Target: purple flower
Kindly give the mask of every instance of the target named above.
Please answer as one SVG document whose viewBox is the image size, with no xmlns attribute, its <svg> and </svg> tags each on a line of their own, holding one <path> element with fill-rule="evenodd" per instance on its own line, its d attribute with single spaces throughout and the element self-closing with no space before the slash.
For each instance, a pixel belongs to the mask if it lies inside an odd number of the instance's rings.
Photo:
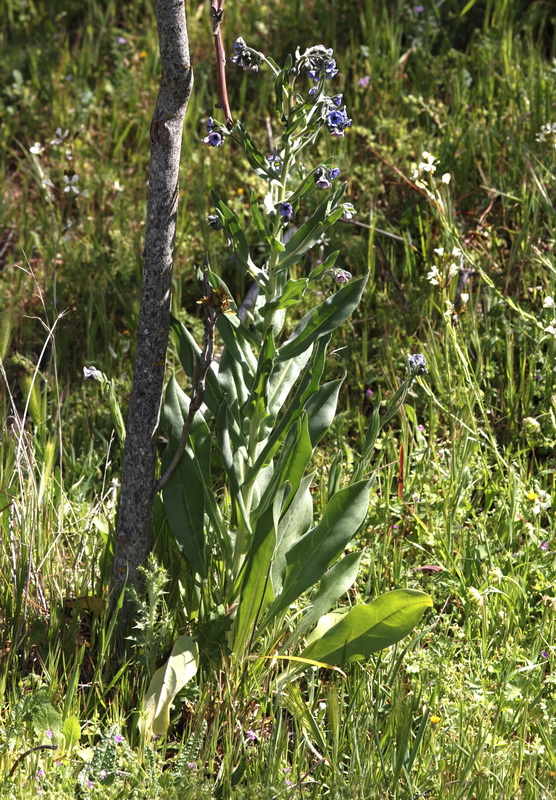
<svg viewBox="0 0 556 800">
<path fill-rule="evenodd" d="M 320 189 L 327 189 L 331 188 L 331 183 L 327 176 L 326 171 L 323 167 L 320 167 L 315 170 L 314 176 L 315 182 L 316 187 Z"/>
<path fill-rule="evenodd" d="M 370 82 L 371 79 L 369 75 L 366 75 L 358 79 L 357 84 L 359 87 L 366 88 L 369 86 Z"/>
<path fill-rule="evenodd" d="M 423 13 L 425 11 L 425 7 L 422 5 L 416 5 L 413 9 L 414 13 L 419 14 Z"/>
<path fill-rule="evenodd" d="M 251 729 L 250 729 L 246 731 L 246 737 L 249 741 L 253 742 L 257 742 L 258 740 L 257 734 Z"/>
<path fill-rule="evenodd" d="M 285 221 L 290 221 L 294 219 L 295 213 L 292 205 L 287 202 L 282 202 L 278 207 L 278 211 L 279 215 L 283 217 Z"/>
<path fill-rule="evenodd" d="M 117 743 L 122 743 L 124 740 L 123 736 L 121 734 L 117 733 L 114 736 L 114 741 Z"/>
<path fill-rule="evenodd" d="M 269 163 L 275 170 L 279 170 L 282 166 L 282 162 L 279 156 L 275 154 L 273 154 L 266 157 Z"/>
<path fill-rule="evenodd" d="M 48 739 L 52 739 L 53 737 L 53 732 L 49 729 L 47 729 L 45 733 L 45 734 Z"/>
<path fill-rule="evenodd" d="M 334 169 L 330 169 L 328 173 L 328 177 L 330 181 L 335 180 L 340 174 L 340 169 L 336 168 L 332 168 Z"/>
<path fill-rule="evenodd" d="M 196 769 L 197 767 L 196 763 L 194 762 L 187 762 L 187 766 L 191 769 Z"/>
<path fill-rule="evenodd" d="M 213 132 L 217 126 L 218 128 L 218 125 L 212 116 L 210 117 L 209 117 L 205 125 L 207 133 Z"/>
<path fill-rule="evenodd" d="M 223 144 L 224 140 L 223 136 L 219 132 L 213 131 L 206 137 L 201 141 L 205 144 L 212 147 L 219 147 Z"/>
<path fill-rule="evenodd" d="M 336 284 L 344 284 L 350 281 L 353 276 L 349 272 L 344 270 L 338 269 L 334 279 Z"/>
<path fill-rule="evenodd" d="M 373 395 L 373 391 L 369 388 L 366 388 L 364 394 L 366 399 L 371 399 Z"/>
<path fill-rule="evenodd" d="M 548 542 L 546 541 L 542 541 L 540 544 L 540 549 L 544 551 L 546 551 L 549 549 Z"/>
<path fill-rule="evenodd" d="M 549 657 L 549 655 L 548 651 L 544 650 L 541 651 L 541 656 L 546 659 L 550 658 Z"/>
<path fill-rule="evenodd" d="M 127 39 L 123 36 L 119 36 L 121 37 L 118 37 L 117 41 L 119 45 L 124 45 L 127 43 Z"/>
</svg>

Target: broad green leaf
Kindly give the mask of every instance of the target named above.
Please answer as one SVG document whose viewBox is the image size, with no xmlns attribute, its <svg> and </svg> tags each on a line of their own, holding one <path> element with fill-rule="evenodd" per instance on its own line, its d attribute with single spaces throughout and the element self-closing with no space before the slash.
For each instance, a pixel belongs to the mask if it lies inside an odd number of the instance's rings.
<svg viewBox="0 0 556 800">
<path fill-rule="evenodd" d="M 297 422 L 295 427 L 291 428 L 285 441 L 284 446 L 275 466 L 273 475 L 262 497 L 258 508 L 253 511 L 253 515 L 259 517 L 272 503 L 277 491 L 283 483 L 288 482 L 291 488 L 290 494 L 284 502 L 284 508 L 288 507 L 296 493 L 313 452 L 309 434 L 307 416 L 303 415 Z"/>
<path fill-rule="evenodd" d="M 357 605 L 351 608 L 338 619 L 337 615 L 329 615 L 335 623 L 326 629 L 327 619 L 318 625 L 316 637 L 303 652 L 301 656 L 325 662 L 332 665 L 340 665 L 368 658 L 371 654 L 379 651 L 399 641 L 409 634 L 419 621 L 425 609 L 432 606 L 432 601 L 428 595 L 418 590 L 401 589 L 389 592 L 377 598 L 368 605 Z"/>
<path fill-rule="evenodd" d="M 73 747 L 79 743 L 81 736 L 81 727 L 78 718 L 74 716 L 68 716 L 64 722 L 62 728 L 62 733 L 64 737 L 65 745 L 65 750 L 69 752 L 73 749 Z"/>
<path fill-rule="evenodd" d="M 274 507 L 269 507 L 263 515 L 258 519 L 247 558 L 242 573 L 239 594 L 239 603 L 232 631 L 232 650 L 239 654 L 253 631 L 256 619 L 270 604 L 274 598 L 270 578 L 270 572 L 276 537 L 275 530 L 276 503 L 281 507 L 284 491 L 279 491 L 276 496 Z"/>
<path fill-rule="evenodd" d="M 193 381 L 195 376 L 200 368 L 200 357 L 201 349 L 185 326 L 172 316 L 171 321 L 171 330 L 177 340 L 178 348 L 178 355 L 182 366 L 189 380 Z M 207 372 L 205 395 L 203 399 L 206 405 L 213 415 L 216 415 L 223 398 L 215 372 L 212 367 Z"/>
<path fill-rule="evenodd" d="M 292 635 L 284 645 L 284 649 L 289 648 L 302 637 L 316 624 L 320 617 L 328 612 L 354 583 L 357 577 L 362 552 L 354 552 L 340 558 L 325 574 L 320 582 L 319 587 L 311 601 L 310 605 L 301 618 Z"/>
<path fill-rule="evenodd" d="M 242 365 L 233 358 L 225 347 L 221 357 L 218 375 L 218 380 L 223 399 L 225 396 L 229 411 L 238 426 L 238 430 L 241 430 L 244 419 L 241 413 L 241 409 L 247 401 L 249 396 L 249 391 L 246 383 Z"/>
<path fill-rule="evenodd" d="M 164 509 L 170 528 L 182 550 L 194 571 L 204 578 L 206 577 L 205 556 L 204 518 L 205 510 L 205 485 L 191 450 L 186 448 L 176 468 L 168 480 L 162 491 Z"/>
<path fill-rule="evenodd" d="M 285 309 L 299 302 L 306 290 L 308 285 L 308 278 L 301 278 L 299 279 L 289 279 L 285 285 L 282 293 L 279 298 L 264 305 L 264 312 L 272 312 Z"/>
<path fill-rule="evenodd" d="M 170 721 L 170 708 L 177 694 L 195 675 L 198 669 L 199 657 L 197 643 L 191 637 L 182 635 L 177 638 L 168 661 L 154 673 L 143 701 L 143 714 L 139 723 L 139 728 L 148 741 L 153 735 L 163 735 L 167 732 Z"/>
<path fill-rule="evenodd" d="M 347 284 L 305 315 L 301 320 L 290 338 L 280 347 L 277 357 L 278 361 L 286 360 L 299 355 L 311 344 L 321 337 L 333 331 L 349 317 L 359 302 L 368 279 L 368 274 Z"/>
<path fill-rule="evenodd" d="M 330 565 L 338 559 L 349 542 L 357 532 L 365 520 L 368 511 L 370 482 L 362 481 L 337 492 L 329 502 L 318 525 L 304 535 L 291 548 L 286 555 L 287 567 L 282 592 L 276 599 L 269 610 L 264 625 L 268 624 L 274 617 L 285 610 L 307 590 L 321 579 Z"/>
<path fill-rule="evenodd" d="M 166 390 L 162 415 L 163 421 L 168 430 L 170 441 L 169 450 L 174 451 L 181 437 L 184 424 L 188 416 L 190 405 L 190 399 L 180 387 L 173 375 L 169 380 Z M 209 486 L 211 483 L 211 435 L 210 430 L 202 414 L 198 411 L 194 415 L 190 429 L 190 441 L 202 472 Z"/>
<path fill-rule="evenodd" d="M 257 360 L 252 350 L 251 346 L 243 332 L 248 330 L 241 322 L 237 316 L 224 314 L 219 316 L 216 323 L 217 329 L 223 341 L 225 346 L 236 361 L 241 364 L 244 369 L 246 380 L 253 376 L 257 368 Z"/>
<path fill-rule="evenodd" d="M 316 473 L 312 473 L 301 480 L 299 487 L 287 510 L 279 522 L 277 528 L 276 545 L 272 568 L 272 586 L 276 595 L 281 592 L 287 567 L 286 554 L 297 540 L 309 530 L 313 522 L 313 502 L 310 488 Z"/>
<path fill-rule="evenodd" d="M 62 727 L 62 715 L 58 709 L 54 707 L 52 703 L 47 700 L 39 705 L 37 709 L 33 711 L 32 724 L 33 728 L 38 737 L 45 740 L 45 743 L 50 743 L 46 737 L 46 731 L 52 731 L 52 743 L 57 744 L 61 735 Z"/>
<path fill-rule="evenodd" d="M 313 353 L 313 358 L 311 368 L 307 369 L 288 407 L 275 426 L 268 440 L 259 454 L 255 463 L 246 477 L 246 481 L 250 481 L 275 454 L 294 424 L 304 412 L 304 405 L 319 387 L 321 377 L 324 369 L 326 357 L 326 350 L 331 336 L 323 336 L 317 343 Z M 273 373 L 277 376 L 279 367 L 275 361 Z M 299 366 L 302 362 L 296 360 Z M 271 375 L 271 385 L 274 377 Z"/>
<path fill-rule="evenodd" d="M 268 411 L 271 416 L 275 418 L 281 409 L 291 390 L 307 363 L 312 353 L 312 346 L 299 356 L 286 362 L 274 363 L 273 368 L 268 383 Z"/>
<path fill-rule="evenodd" d="M 324 384 L 307 402 L 305 406 L 309 421 L 309 431 L 312 445 L 314 448 L 328 430 L 334 419 L 338 400 L 338 395 L 344 379 L 339 379 Z"/>
<path fill-rule="evenodd" d="M 326 259 L 315 267 L 311 272 L 308 279 L 309 281 L 318 279 L 326 272 L 334 266 L 340 251 L 334 251 L 326 257 Z"/>
</svg>

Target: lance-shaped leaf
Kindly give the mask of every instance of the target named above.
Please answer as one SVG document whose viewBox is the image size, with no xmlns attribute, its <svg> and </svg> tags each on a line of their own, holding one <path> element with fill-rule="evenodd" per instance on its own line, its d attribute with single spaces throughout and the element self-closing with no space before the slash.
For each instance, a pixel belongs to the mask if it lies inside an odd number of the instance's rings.
<svg viewBox="0 0 556 800">
<path fill-rule="evenodd" d="M 362 552 L 354 552 L 342 557 L 325 573 L 311 602 L 292 634 L 284 645 L 284 649 L 289 649 L 315 625 L 319 619 L 331 609 L 355 582 L 358 573 Z"/>
<path fill-rule="evenodd" d="M 232 631 L 232 650 L 239 654 L 253 630 L 257 618 L 266 610 L 274 598 L 270 577 L 270 573 L 276 538 L 276 521 L 279 516 L 283 500 L 287 487 L 283 486 L 277 493 L 274 502 L 258 520 L 248 554 L 240 578 L 239 603 Z"/>
<path fill-rule="evenodd" d="M 200 366 L 200 357 L 201 349 L 191 334 L 183 324 L 177 319 L 172 317 L 171 322 L 171 330 L 177 342 L 179 360 L 189 380 L 193 381 L 195 374 L 199 374 Z M 223 397 L 216 374 L 212 368 L 207 372 L 204 401 L 211 413 L 215 416 L 221 404 Z"/>
<path fill-rule="evenodd" d="M 268 287 L 268 275 L 253 262 L 250 255 L 248 242 L 246 238 L 241 225 L 235 215 L 218 196 L 213 190 L 211 193 L 215 209 L 218 213 L 222 222 L 225 234 L 228 242 L 236 258 L 236 262 L 238 266 L 243 274 L 250 274 L 257 282 L 261 287 Z"/>
<path fill-rule="evenodd" d="M 250 481 L 274 455 L 289 432 L 292 426 L 301 416 L 304 412 L 304 405 L 314 393 L 318 389 L 324 368 L 326 357 L 326 351 L 330 338 L 330 334 L 319 339 L 313 355 L 312 367 L 306 371 L 288 407 L 277 423 L 253 466 L 246 477 L 246 481 Z M 275 359 L 273 371 L 270 377 L 269 397 L 272 395 L 275 379 L 281 381 L 281 364 L 277 364 Z M 297 366 L 301 369 L 302 360 L 295 359 Z M 287 381 L 293 376 L 289 373 Z M 274 400 L 268 401 L 273 403 L 272 408 L 274 408 Z"/>
<path fill-rule="evenodd" d="M 307 402 L 305 406 L 309 421 L 309 431 L 312 445 L 314 448 L 328 430 L 335 416 L 338 399 L 338 395 L 344 379 L 339 379 L 324 384 Z"/>
<path fill-rule="evenodd" d="M 432 599 L 422 591 L 408 589 L 401 589 L 389 592 L 377 598 L 368 605 L 356 605 L 344 613 L 328 615 L 321 620 L 311 638 L 314 639 L 303 652 L 302 656 L 333 665 L 343 665 L 347 663 L 368 658 L 371 654 L 379 651 L 399 641 L 409 634 L 419 621 L 425 609 L 432 606 Z"/>
<path fill-rule="evenodd" d="M 296 541 L 309 530 L 313 522 L 313 502 L 310 488 L 314 478 L 315 472 L 303 478 L 287 510 L 279 521 L 277 527 L 276 546 L 272 566 L 272 584 L 275 595 L 282 591 L 283 582 L 287 567 L 286 555 Z"/>
<path fill-rule="evenodd" d="M 193 569 L 203 577 L 207 574 L 205 569 L 204 540 L 205 487 L 211 488 L 211 471 L 210 432 L 202 415 L 198 411 L 194 416 L 190 430 L 190 439 L 177 466 L 164 487 L 162 495 L 165 514 L 171 529 L 183 552 Z M 189 412 L 189 400 L 173 377 L 168 384 L 163 411 L 163 418 L 168 427 L 169 445 L 164 456 L 162 467 L 163 471 L 168 466 L 180 439 L 184 422 Z"/>
<path fill-rule="evenodd" d="M 145 734 L 148 741 L 153 735 L 163 735 L 167 732 L 170 721 L 170 708 L 177 694 L 195 675 L 198 669 L 199 657 L 197 643 L 190 636 L 179 636 L 175 643 L 168 661 L 154 673 L 143 702 L 143 714 L 139 723 L 140 731 Z"/>
<path fill-rule="evenodd" d="M 320 241 L 325 230 L 340 218 L 343 213 L 343 208 L 338 204 L 346 188 L 345 182 L 330 196 L 319 205 L 309 220 L 301 225 L 287 243 L 284 252 L 280 255 L 277 266 L 278 270 L 284 270 L 297 262 L 300 258 Z"/>
<path fill-rule="evenodd" d="M 302 594 L 321 579 L 330 565 L 338 559 L 349 542 L 357 532 L 366 518 L 369 502 L 370 482 L 362 481 L 336 493 L 329 502 L 318 525 L 304 535 L 291 548 L 286 555 L 287 567 L 282 591 L 270 608 L 265 618 L 264 625 L 268 624 L 274 617 L 284 611 Z"/>
<path fill-rule="evenodd" d="M 310 311 L 301 319 L 291 337 L 280 347 L 277 357 L 279 362 L 299 355 L 311 344 L 321 337 L 333 331 L 349 317 L 359 302 L 368 279 L 368 274 L 361 278 L 353 280 L 329 297 L 322 303 Z"/>
</svg>

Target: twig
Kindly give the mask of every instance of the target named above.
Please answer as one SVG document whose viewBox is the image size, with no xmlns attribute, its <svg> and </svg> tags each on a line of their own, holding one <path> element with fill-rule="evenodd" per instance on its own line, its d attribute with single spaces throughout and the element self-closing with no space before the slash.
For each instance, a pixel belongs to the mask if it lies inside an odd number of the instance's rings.
<svg viewBox="0 0 556 800">
<path fill-rule="evenodd" d="M 54 751 L 58 749 L 58 745 L 42 745 L 31 748 L 19 756 L 14 763 L 11 768 L 9 773 L 9 777 L 12 777 L 19 764 L 30 754 L 37 751 L 48 750 L 54 750 Z"/>
<path fill-rule="evenodd" d="M 189 432 L 195 415 L 202 405 L 206 388 L 206 377 L 212 361 L 214 352 L 214 329 L 219 310 L 214 303 L 214 295 L 208 279 L 206 267 L 203 282 L 205 314 L 203 349 L 200 355 L 200 368 L 198 380 L 194 378 L 188 414 L 184 423 L 179 443 L 170 463 L 165 471 L 156 484 L 157 491 L 161 490 L 166 484 L 178 465 L 185 450 L 189 437 Z"/>
<path fill-rule="evenodd" d="M 215 43 L 216 59 L 217 80 L 219 99 L 219 107 L 223 110 L 225 118 L 225 122 L 228 129 L 233 128 L 234 124 L 228 99 L 225 69 L 226 60 L 221 31 L 221 24 L 223 17 L 225 0 L 210 0 L 210 12 L 212 23 L 212 31 Z"/>
</svg>

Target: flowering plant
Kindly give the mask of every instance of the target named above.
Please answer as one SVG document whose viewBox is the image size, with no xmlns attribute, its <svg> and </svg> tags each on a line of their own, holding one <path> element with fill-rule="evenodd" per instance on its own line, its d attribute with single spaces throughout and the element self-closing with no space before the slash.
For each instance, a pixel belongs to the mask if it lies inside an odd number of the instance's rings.
<svg viewBox="0 0 556 800">
<path fill-rule="evenodd" d="M 283 131 L 272 155 L 265 155 L 239 121 L 230 130 L 210 117 L 203 142 L 210 147 L 224 146 L 230 137 L 241 147 L 252 170 L 267 182 L 264 199 L 251 194 L 250 211 L 259 241 L 265 242 L 264 256 L 256 260 L 239 220 L 219 195 L 212 194 L 214 210 L 206 222 L 212 230 L 223 233 L 240 272 L 253 281 L 255 301 L 238 307 L 226 285 L 211 269 L 207 258 L 200 276 L 205 310 L 205 335 L 201 346 L 179 321 L 172 321 L 181 362 L 193 388 L 188 398 L 173 377 L 168 384 L 163 412 L 169 442 L 160 482 L 166 519 L 181 547 L 190 574 L 184 590 L 186 610 L 196 641 L 194 650 L 187 645 L 189 657 L 219 644 L 218 658 L 233 655 L 241 665 L 251 653 L 284 653 L 296 649 L 316 623 L 318 635 L 301 648 L 302 657 L 337 665 L 364 657 L 406 636 L 432 601 L 420 591 L 399 590 L 335 616 L 326 616 L 355 580 L 362 552 L 345 552 L 365 522 L 369 501 L 371 456 L 380 425 L 379 401 L 354 474 L 343 477 L 339 462 L 332 470 L 321 518 L 315 523 L 311 488 L 314 481 L 313 453 L 334 419 L 342 379 L 323 382 L 328 346 L 333 333 L 357 307 L 369 276 L 354 277 L 336 265 L 341 252 L 332 252 L 305 275 L 293 271 L 335 222 L 356 212 L 344 199 L 346 184 L 333 185 L 341 172 L 328 160 L 309 170 L 301 162 L 301 154 L 323 133 L 341 139 L 351 124 L 341 94 L 327 95 L 328 82 L 339 72 L 331 50 L 319 45 L 289 57 L 283 69 L 238 38 L 232 59 L 239 67 L 255 72 L 267 65 L 275 76 L 276 111 Z M 312 284 L 328 276 L 334 280 L 328 296 L 304 315 L 292 329 L 288 317 Z M 394 414 L 414 377 L 424 369 L 420 361 L 410 364 L 410 374 L 388 413 Z M 215 328 L 223 345 L 217 369 L 213 362 Z M 305 202 L 312 193 L 325 193 L 310 215 Z M 298 84 L 309 79 L 313 86 L 303 96 Z M 216 449 L 223 469 L 214 475 Z M 313 592 L 310 605 L 298 599 L 307 592 Z M 202 401 L 210 414 L 209 420 L 200 411 Z"/>
</svg>

